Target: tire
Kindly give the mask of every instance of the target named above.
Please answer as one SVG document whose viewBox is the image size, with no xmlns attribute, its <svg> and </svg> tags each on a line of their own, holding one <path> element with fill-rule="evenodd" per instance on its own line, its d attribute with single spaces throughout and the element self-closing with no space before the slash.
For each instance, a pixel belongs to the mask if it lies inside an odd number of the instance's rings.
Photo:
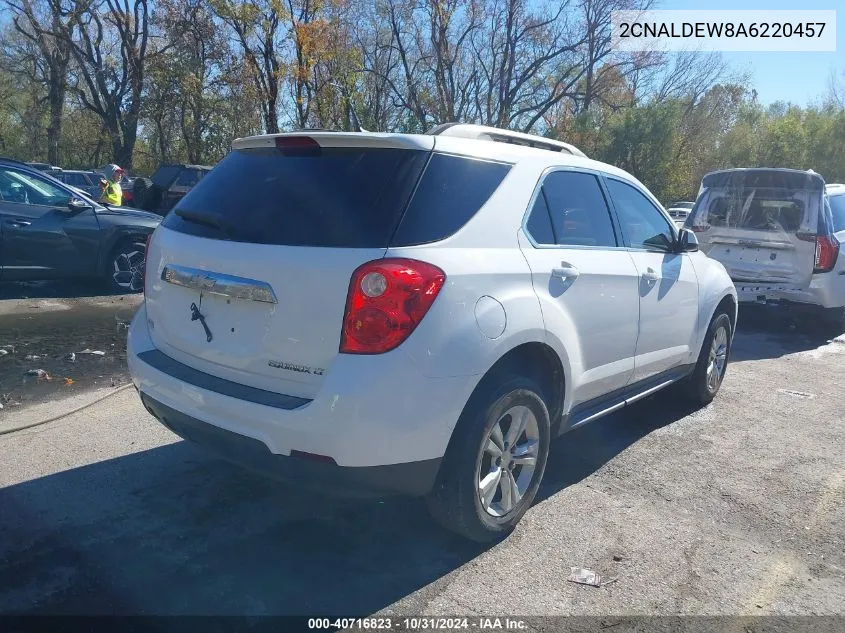
<svg viewBox="0 0 845 633">
<path fill-rule="evenodd" d="M 726 312 L 718 312 L 713 317 L 706 333 L 695 369 L 684 385 L 684 392 L 692 400 L 702 406 L 709 404 L 715 397 L 724 379 L 728 366 L 732 341 L 732 326 L 730 318 Z M 723 360 L 720 367 L 718 360 Z"/>
<path fill-rule="evenodd" d="M 133 204 L 137 209 L 148 210 L 146 206 L 148 202 L 149 194 L 151 188 L 153 184 L 150 179 L 143 177 L 137 177 L 132 186 L 133 194 Z"/>
<path fill-rule="evenodd" d="M 106 266 L 106 280 L 113 291 L 123 293 L 135 293 L 143 291 L 143 286 L 146 246 L 145 242 L 134 240 L 127 240 L 118 244 L 112 252 Z"/>
<path fill-rule="evenodd" d="M 540 485 L 548 457 L 550 437 L 550 423 L 548 410 L 537 385 L 527 378 L 510 376 L 476 392 L 465 408 L 455 429 L 433 490 L 426 499 L 431 514 L 444 527 L 474 541 L 488 543 L 502 539 L 510 533 L 531 505 Z M 512 451 L 504 448 L 511 425 L 521 420 L 525 429 L 516 437 L 517 461 L 511 462 Z M 488 479 L 488 492 L 483 503 L 480 484 L 482 479 Z M 516 503 L 510 503 L 514 483 L 520 496 Z M 502 465 L 495 464 L 495 451 L 504 452 Z M 532 472 L 528 470 L 532 453 L 536 457 Z M 494 432 L 494 426 L 501 431 L 500 435 Z M 516 462 L 526 458 L 525 464 Z"/>
</svg>

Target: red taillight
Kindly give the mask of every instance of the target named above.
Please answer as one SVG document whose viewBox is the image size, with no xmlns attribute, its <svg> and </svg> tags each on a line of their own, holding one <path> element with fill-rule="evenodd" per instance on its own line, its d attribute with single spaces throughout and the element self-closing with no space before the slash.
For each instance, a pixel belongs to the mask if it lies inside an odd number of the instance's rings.
<svg viewBox="0 0 845 633">
<path fill-rule="evenodd" d="M 694 225 L 690 227 L 693 232 L 703 232 L 707 231 L 710 227 L 706 225 Z"/>
<path fill-rule="evenodd" d="M 815 237 L 815 258 L 814 273 L 822 273 L 831 271 L 834 268 L 839 255 L 840 244 L 834 236 L 830 235 L 820 235 Z"/>
<path fill-rule="evenodd" d="M 370 261 L 356 269 L 352 276 L 348 293 L 340 346 L 340 353 L 363 354 L 377 354 L 389 351 L 397 347 L 411 334 L 430 308 L 443 285 L 446 277 L 444 272 L 436 266 L 416 260 L 394 258 Z"/>
<path fill-rule="evenodd" d="M 146 262 L 150 247 L 151 240 L 154 233 L 149 233 L 146 239 L 144 269 L 142 275 L 144 294 L 146 294 Z"/>
</svg>

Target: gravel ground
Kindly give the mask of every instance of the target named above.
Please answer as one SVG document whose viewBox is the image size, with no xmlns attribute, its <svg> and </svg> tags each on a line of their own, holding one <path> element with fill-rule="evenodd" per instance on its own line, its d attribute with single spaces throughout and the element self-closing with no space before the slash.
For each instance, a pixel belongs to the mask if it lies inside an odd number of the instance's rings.
<svg viewBox="0 0 845 633">
<path fill-rule="evenodd" d="M 125 352 L 127 326 L 142 300 L 142 294 L 101 296 L 102 288 L 92 284 L 43 283 L 0 284 L 0 406 L 0 428 L 10 425 L 30 407 L 48 403 L 56 398 L 84 398 L 89 391 L 122 385 L 129 381 Z M 30 375 L 42 369 L 42 375 Z M 81 353 L 87 350 L 99 353 Z"/>
<path fill-rule="evenodd" d="M 469 544 L 435 526 L 418 500 L 342 501 L 322 499 L 239 470 L 178 439 L 146 414 L 131 389 L 70 417 L 27 431 L 0 436 L 0 611 L 0 613 L 81 614 L 265 614 L 624 615 L 845 615 L 845 371 L 845 340 L 831 342 L 793 330 L 789 324 L 746 319 L 735 341 L 733 361 L 718 399 L 697 412 L 668 391 L 562 437 L 554 446 L 540 498 L 511 537 L 490 549 Z M 599 589 L 566 582 L 571 566 L 588 567 L 616 581 Z M 53 415 L 67 405 L 56 401 Z"/>
</svg>

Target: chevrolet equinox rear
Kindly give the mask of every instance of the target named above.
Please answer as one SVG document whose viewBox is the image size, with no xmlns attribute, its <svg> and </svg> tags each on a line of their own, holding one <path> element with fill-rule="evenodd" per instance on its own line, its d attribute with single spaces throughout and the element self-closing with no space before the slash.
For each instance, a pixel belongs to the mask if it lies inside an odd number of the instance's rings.
<svg viewBox="0 0 845 633">
<path fill-rule="evenodd" d="M 678 229 L 645 187 L 623 171 L 590 160 L 568 145 L 489 128 L 457 125 L 425 135 L 320 132 L 258 136 L 235 141 L 232 152 L 175 207 L 152 237 L 147 253 L 145 301 L 130 327 L 127 358 L 145 408 L 171 430 L 255 471 L 340 494 L 405 494 L 425 497 L 436 519 L 475 541 L 490 541 L 508 534 L 532 503 L 543 475 L 551 438 L 677 382 L 698 403 L 713 399 L 725 375 L 736 318 L 736 293 L 724 268 L 699 252 L 694 233 Z"/>
</svg>

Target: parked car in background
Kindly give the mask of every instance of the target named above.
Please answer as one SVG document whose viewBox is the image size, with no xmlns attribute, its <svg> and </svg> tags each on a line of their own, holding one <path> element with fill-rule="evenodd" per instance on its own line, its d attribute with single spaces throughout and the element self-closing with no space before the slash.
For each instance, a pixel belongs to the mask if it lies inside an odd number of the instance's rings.
<svg viewBox="0 0 845 633">
<path fill-rule="evenodd" d="M 28 165 L 40 171 L 54 175 L 61 173 L 62 169 L 60 167 L 51 165 L 47 163 L 31 162 L 26 165 Z"/>
<path fill-rule="evenodd" d="M 810 310 L 841 333 L 845 328 L 845 254 L 840 246 L 845 240 L 841 197 L 845 192 L 845 187 L 834 185 L 826 189 L 822 177 L 815 173 L 786 169 L 759 169 L 718 170 L 705 176 L 693 211 L 685 225 L 696 233 L 703 251 L 724 264 L 735 284 L 741 302 L 782 304 L 797 309 Z"/>
<path fill-rule="evenodd" d="M 166 164 L 160 166 L 150 178 L 139 177 L 135 179 L 133 186 L 133 206 L 162 215 L 164 215 L 195 186 L 202 180 L 202 178 L 213 168 L 206 166 L 179 164 Z"/>
<path fill-rule="evenodd" d="M 101 191 L 100 182 L 101 175 L 93 171 L 73 170 L 63 170 L 53 176 L 59 180 L 83 192 L 90 197 L 95 199 L 99 199 Z"/>
<path fill-rule="evenodd" d="M 424 495 L 434 516 L 450 529 L 479 542 L 507 536 L 532 503 L 542 479 L 551 439 L 676 383 L 696 403 L 711 402 L 725 376 L 737 314 L 734 286 L 722 265 L 699 252 L 694 233 L 677 228 L 651 193 L 627 172 L 586 158 L 577 148 L 550 139 L 479 126 L 451 124 L 422 135 L 319 132 L 259 136 L 234 141 L 233 151 L 169 212 L 150 242 L 144 305 L 137 311 L 128 336 L 128 364 L 146 410 L 177 434 L 217 449 L 223 456 L 264 473 L 337 492 Z"/>
<path fill-rule="evenodd" d="M 668 213 L 676 224 L 683 224 L 687 218 L 695 203 L 694 202 L 678 201 L 671 204 L 667 210 Z"/>
<path fill-rule="evenodd" d="M 142 287 L 147 238 L 162 219 L 157 215 L 120 207 L 106 208 L 87 195 L 46 174 L 23 163 L 0 158 L 0 281 L 39 280 L 70 278 L 96 278 L 105 280 L 115 291 L 138 292 Z"/>
</svg>

